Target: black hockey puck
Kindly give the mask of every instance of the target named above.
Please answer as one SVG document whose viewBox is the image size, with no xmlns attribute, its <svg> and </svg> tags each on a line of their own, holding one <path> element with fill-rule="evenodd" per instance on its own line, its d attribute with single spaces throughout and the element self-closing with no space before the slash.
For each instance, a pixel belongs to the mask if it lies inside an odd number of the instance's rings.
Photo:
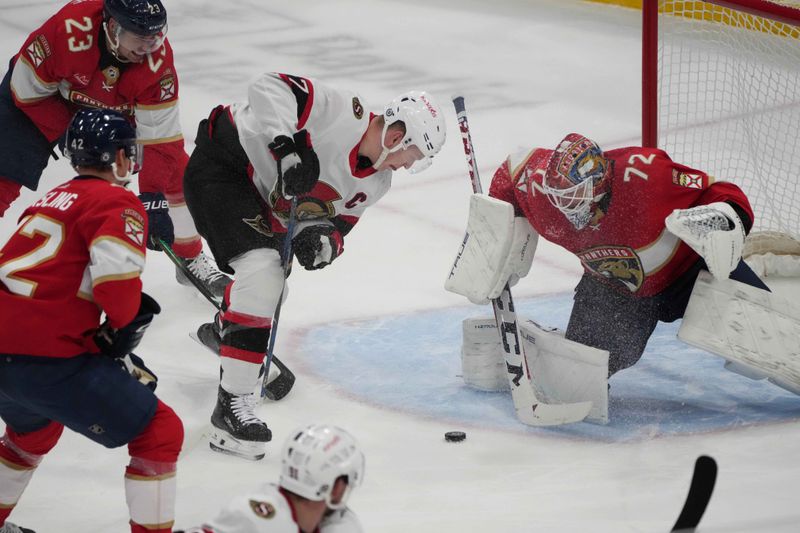
<svg viewBox="0 0 800 533">
<path fill-rule="evenodd" d="M 461 431 L 450 431 L 445 433 L 444 437 L 447 442 L 463 442 L 466 438 L 466 433 Z"/>
</svg>

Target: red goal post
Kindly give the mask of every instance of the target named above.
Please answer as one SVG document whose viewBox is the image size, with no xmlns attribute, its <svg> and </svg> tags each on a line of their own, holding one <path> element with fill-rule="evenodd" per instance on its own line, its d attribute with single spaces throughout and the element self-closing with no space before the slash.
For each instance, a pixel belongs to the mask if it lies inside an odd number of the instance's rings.
<svg viewBox="0 0 800 533">
<path fill-rule="evenodd" d="M 642 145 L 663 147 L 676 161 L 705 171 L 717 178 L 737 183 L 745 191 L 754 207 L 756 220 L 745 254 L 768 253 L 780 256 L 794 256 L 800 274 L 800 0 L 642 0 L 643 26 Z M 776 271 L 786 273 L 783 266 Z"/>
</svg>

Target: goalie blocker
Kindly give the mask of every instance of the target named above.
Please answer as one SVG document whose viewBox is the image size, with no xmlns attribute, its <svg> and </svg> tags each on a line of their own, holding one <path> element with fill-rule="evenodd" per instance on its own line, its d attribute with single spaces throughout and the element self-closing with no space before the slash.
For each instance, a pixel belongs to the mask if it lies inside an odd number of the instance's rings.
<svg viewBox="0 0 800 533">
<path fill-rule="evenodd" d="M 531 267 L 538 240 L 538 235 L 524 217 L 515 217 L 512 205 L 484 194 L 472 194 L 471 199 L 466 234 L 445 285 L 446 290 L 466 297 L 474 304 L 488 304 L 490 300 L 498 297 L 507 282 L 512 286 L 521 278 L 527 275 Z"/>
</svg>

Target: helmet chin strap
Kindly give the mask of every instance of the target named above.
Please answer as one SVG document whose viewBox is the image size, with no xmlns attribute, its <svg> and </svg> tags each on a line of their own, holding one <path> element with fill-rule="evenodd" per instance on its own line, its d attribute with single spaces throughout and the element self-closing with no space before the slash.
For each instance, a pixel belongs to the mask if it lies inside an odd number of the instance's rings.
<svg viewBox="0 0 800 533">
<path fill-rule="evenodd" d="M 132 165 L 129 165 L 128 169 L 125 175 L 121 177 L 119 176 L 118 169 L 119 168 L 116 162 L 112 162 L 111 167 L 114 177 L 117 181 L 121 183 L 126 185 L 130 183 L 133 179 L 133 175 L 131 172 Z"/>
<path fill-rule="evenodd" d="M 107 42 L 107 47 L 110 53 L 119 61 L 123 63 L 132 63 L 132 61 L 123 57 L 118 53 L 119 43 L 119 38 L 122 27 L 117 23 L 117 28 L 113 39 L 109 30 L 107 21 L 103 21 L 103 27 Z"/>
<path fill-rule="evenodd" d="M 390 154 L 398 151 L 403 147 L 402 141 L 397 144 L 394 148 L 388 148 L 385 143 L 385 138 L 389 128 L 389 124 L 385 122 L 383 128 L 381 135 L 381 141 L 382 151 L 380 155 L 371 168 L 377 170 Z"/>
</svg>

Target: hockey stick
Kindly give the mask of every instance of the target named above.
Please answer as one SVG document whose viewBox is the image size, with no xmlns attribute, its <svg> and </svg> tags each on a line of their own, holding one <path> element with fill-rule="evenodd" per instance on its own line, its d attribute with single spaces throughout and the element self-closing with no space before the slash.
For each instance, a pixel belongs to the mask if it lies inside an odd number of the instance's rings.
<svg viewBox="0 0 800 533">
<path fill-rule="evenodd" d="M 295 376 L 278 358 L 273 356 L 272 361 L 280 371 L 279 375 L 266 386 L 262 385 L 262 399 L 265 395 L 264 389 L 267 388 L 266 396 L 271 400 L 276 401 L 281 399 L 287 395 L 293 386 L 295 380 Z M 222 311 L 221 304 L 201 282 L 189 271 L 184 262 L 172 249 L 164 240 L 157 239 L 164 252 L 173 263 L 191 282 L 195 287 L 218 311 Z M 268 366 L 266 366 L 264 376 L 264 381 L 268 380 Z"/>
<path fill-rule="evenodd" d="M 269 393 L 267 380 L 270 366 L 273 360 L 279 368 L 281 364 L 274 355 L 274 347 L 279 321 L 281 308 L 286 285 L 286 280 L 290 272 L 293 256 L 292 243 L 292 239 L 296 223 L 296 218 L 297 196 L 292 196 L 288 223 L 286 237 L 284 241 L 282 261 L 284 284 L 273 316 L 271 330 L 265 363 L 265 371 L 262 384 L 261 393 L 261 398 L 268 397 Z M 280 161 L 278 168 L 280 173 Z"/>
<path fill-rule="evenodd" d="M 696 461 L 689 491 L 681 512 L 674 526 L 670 531 L 694 531 L 701 519 L 712 495 L 717 475 L 717 464 L 711 456 L 699 456 Z"/>
<path fill-rule="evenodd" d="M 543 401 L 544 395 L 534 389 L 535 384 L 531 378 L 529 367 L 519 337 L 515 310 L 509 286 L 507 282 L 498 299 L 491 300 L 498 329 L 500 333 L 504 352 L 508 378 L 517 417 L 524 424 L 538 426 L 557 425 L 581 421 L 587 416 L 592 407 L 592 402 L 566 403 L 547 403 Z M 457 96 L 453 98 L 474 193 L 482 193 L 482 189 L 469 129 L 463 96 Z"/>
</svg>

